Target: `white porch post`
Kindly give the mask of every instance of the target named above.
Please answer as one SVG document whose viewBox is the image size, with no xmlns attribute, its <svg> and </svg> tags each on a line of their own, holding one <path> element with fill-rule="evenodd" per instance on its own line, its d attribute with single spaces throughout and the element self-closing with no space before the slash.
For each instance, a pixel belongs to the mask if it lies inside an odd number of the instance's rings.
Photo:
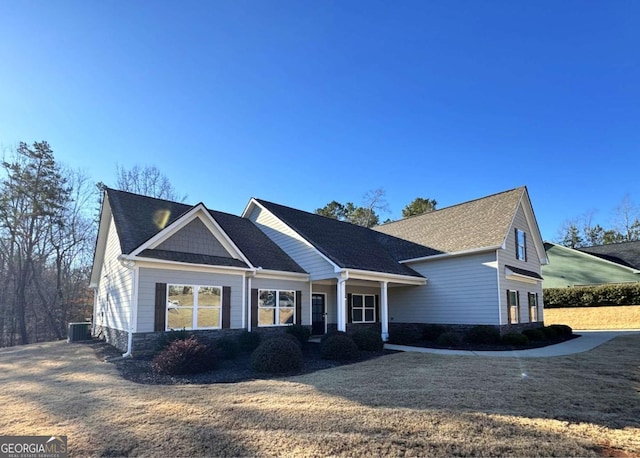
<svg viewBox="0 0 640 458">
<path fill-rule="evenodd" d="M 346 305 L 345 307 L 346 299 L 346 279 L 339 278 L 337 284 L 337 330 L 340 331 L 346 332 Z"/>
<path fill-rule="evenodd" d="M 388 326 L 388 297 L 387 290 L 388 282 L 384 281 L 380 281 L 381 291 L 380 317 L 381 327 L 381 336 L 383 341 L 387 342 L 389 337 Z"/>
</svg>

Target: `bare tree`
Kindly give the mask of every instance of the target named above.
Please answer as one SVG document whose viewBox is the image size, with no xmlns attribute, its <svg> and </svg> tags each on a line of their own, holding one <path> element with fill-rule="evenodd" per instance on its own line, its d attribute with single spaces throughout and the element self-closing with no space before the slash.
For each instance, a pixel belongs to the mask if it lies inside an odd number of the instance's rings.
<svg viewBox="0 0 640 458">
<path fill-rule="evenodd" d="M 631 199 L 629 194 L 626 194 L 615 210 L 614 224 L 614 228 L 622 237 L 622 241 L 633 241 L 640 240 L 640 210 L 636 204 Z"/>
<path fill-rule="evenodd" d="M 155 166 L 146 166 L 142 167 L 137 165 L 128 170 L 117 164 L 117 180 L 116 187 L 121 190 L 153 197 L 174 201 L 182 202 L 186 200 L 186 195 L 180 197 L 168 177 L 164 174 Z"/>
</svg>

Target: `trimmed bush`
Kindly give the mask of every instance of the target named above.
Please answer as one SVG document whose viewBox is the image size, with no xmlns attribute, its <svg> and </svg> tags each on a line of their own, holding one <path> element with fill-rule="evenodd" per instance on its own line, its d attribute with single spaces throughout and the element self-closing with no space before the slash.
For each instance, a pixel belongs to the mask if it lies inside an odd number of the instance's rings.
<svg viewBox="0 0 640 458">
<path fill-rule="evenodd" d="M 299 345 L 287 338 L 283 336 L 279 336 L 268 339 L 262 342 L 254 351 L 251 355 L 250 362 L 251 368 L 259 372 L 276 373 L 284 373 L 299 370 L 303 364 L 303 355 Z"/>
<path fill-rule="evenodd" d="M 421 341 L 422 337 L 422 331 L 416 327 L 406 327 L 402 326 L 404 327 L 394 329 L 390 331 L 389 340 L 390 343 L 404 345 L 413 345 Z"/>
<path fill-rule="evenodd" d="M 163 350 L 171 343 L 178 340 L 185 340 L 189 338 L 189 332 L 184 329 L 180 330 L 173 330 L 165 332 L 160 335 L 157 340 L 156 347 L 156 351 L 158 352 Z"/>
<path fill-rule="evenodd" d="M 556 339 L 558 336 L 557 330 L 549 326 L 546 326 L 542 328 L 542 330 L 545 335 L 547 339 Z"/>
<path fill-rule="evenodd" d="M 267 341 L 265 340 L 275 339 L 275 338 L 288 340 L 292 342 L 298 346 L 300 348 L 302 348 L 302 344 L 300 342 L 297 337 L 292 334 L 291 334 L 283 332 L 281 333 L 273 334 L 265 336 L 264 340 Z"/>
<path fill-rule="evenodd" d="M 628 284 L 605 285 L 563 288 L 546 288 L 543 291 L 544 303 L 544 308 L 590 307 L 595 306 L 609 306 L 640 305 L 640 283 L 632 283 Z"/>
<path fill-rule="evenodd" d="M 422 335 L 422 339 L 425 341 L 436 342 L 442 333 L 446 332 L 446 327 L 436 324 L 428 324 L 423 327 Z"/>
<path fill-rule="evenodd" d="M 439 346 L 448 347 L 450 348 L 458 346 L 462 343 L 462 339 L 460 335 L 456 332 L 452 331 L 446 331 L 439 336 L 436 342 Z"/>
<path fill-rule="evenodd" d="M 331 331 L 327 333 L 321 337 L 321 343 L 322 343 L 332 336 L 337 335 L 349 336 L 350 335 L 345 332 L 335 330 L 337 331 Z"/>
<path fill-rule="evenodd" d="M 529 339 L 523 334 L 515 332 L 511 333 L 508 333 L 502 336 L 502 343 L 506 345 L 517 346 L 524 346 L 529 343 Z"/>
<path fill-rule="evenodd" d="M 152 367 L 155 372 L 162 374 L 175 375 L 200 373 L 212 370 L 216 365 L 219 359 L 217 350 L 213 347 L 199 342 L 193 337 L 183 340 L 175 340 L 167 345 L 167 347 L 155 356 L 152 362 Z"/>
<path fill-rule="evenodd" d="M 224 336 L 219 338 L 214 341 L 214 344 L 219 351 L 223 359 L 229 360 L 237 358 L 240 352 L 240 346 L 237 339 L 228 336 Z"/>
<path fill-rule="evenodd" d="M 311 335 L 311 332 L 308 327 L 296 324 L 289 326 L 285 329 L 285 332 L 292 335 L 297 338 L 300 343 L 303 347 L 304 345 L 309 339 Z"/>
<path fill-rule="evenodd" d="M 342 361 L 352 360 L 358 358 L 359 354 L 358 347 L 352 338 L 344 333 L 336 333 L 329 336 L 322 341 L 320 345 L 320 352 L 323 359 Z"/>
<path fill-rule="evenodd" d="M 533 329 L 527 329 L 522 332 L 522 334 L 526 336 L 530 341 L 543 341 L 547 338 L 544 332 L 541 328 L 537 328 Z"/>
<path fill-rule="evenodd" d="M 250 352 L 256 349 L 259 345 L 261 341 L 261 337 L 259 333 L 255 332 L 250 332 L 245 330 L 238 334 L 237 339 L 240 349 L 244 351 Z"/>
<path fill-rule="evenodd" d="M 475 326 L 468 331 L 465 335 L 465 341 L 469 343 L 476 344 L 496 344 L 500 342 L 500 333 L 498 329 L 494 327 L 490 326 L 483 326 Z"/>
<path fill-rule="evenodd" d="M 374 331 L 367 329 L 361 329 L 353 333 L 351 337 L 356 344 L 359 350 L 366 351 L 379 351 L 383 349 L 384 343 L 380 334 Z"/>
<path fill-rule="evenodd" d="M 570 326 L 561 324 L 553 324 L 549 326 L 552 329 L 554 329 L 559 337 L 567 337 L 572 335 L 573 333 L 572 329 Z"/>
</svg>

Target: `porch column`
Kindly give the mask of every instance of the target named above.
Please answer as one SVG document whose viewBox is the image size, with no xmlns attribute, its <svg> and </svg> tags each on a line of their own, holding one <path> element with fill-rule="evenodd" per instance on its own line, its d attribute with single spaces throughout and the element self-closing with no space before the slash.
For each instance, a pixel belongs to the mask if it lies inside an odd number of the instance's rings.
<svg viewBox="0 0 640 458">
<path fill-rule="evenodd" d="M 380 317 L 381 327 L 381 336 L 383 341 L 387 342 L 389 337 L 388 326 L 388 296 L 387 291 L 388 281 L 380 281 L 381 291 Z"/>
<path fill-rule="evenodd" d="M 337 330 L 340 331 L 346 332 L 346 305 L 345 307 L 346 299 L 346 280 L 339 277 L 337 284 Z"/>
</svg>

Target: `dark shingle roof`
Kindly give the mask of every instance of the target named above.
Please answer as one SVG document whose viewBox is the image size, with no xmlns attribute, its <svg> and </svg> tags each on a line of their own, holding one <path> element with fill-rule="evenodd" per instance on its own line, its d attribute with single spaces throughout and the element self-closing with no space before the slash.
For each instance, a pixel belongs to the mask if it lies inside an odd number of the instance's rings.
<svg viewBox="0 0 640 458">
<path fill-rule="evenodd" d="M 176 261 L 185 263 L 209 265 L 235 267 L 248 268 L 247 264 L 241 260 L 232 258 L 191 253 L 152 249 L 146 249 L 141 252 L 139 256 L 155 259 Z"/>
<path fill-rule="evenodd" d="M 275 215 L 309 242 L 324 255 L 340 267 L 395 274 L 422 277 L 417 272 L 405 265 L 398 263 L 403 260 L 434 255 L 440 252 L 414 243 L 374 231 L 370 229 L 258 199 L 254 200 Z"/>
<path fill-rule="evenodd" d="M 519 268 L 514 266 L 506 265 L 504 266 L 509 269 L 513 272 L 517 274 L 521 275 L 540 280 L 543 280 L 543 277 L 538 273 L 528 270 Z"/>
<path fill-rule="evenodd" d="M 110 204 L 123 253 L 129 254 L 194 207 L 188 205 L 112 189 L 106 189 L 107 195 Z M 266 269 L 292 272 L 305 273 L 302 268 L 254 225 L 249 220 L 233 215 L 216 211 L 208 210 L 210 214 L 240 250 L 254 266 Z M 224 258 L 218 260 L 215 265 L 231 265 L 232 261 L 226 260 L 234 258 Z M 188 262 L 184 254 L 173 254 L 174 259 L 182 256 L 182 262 Z M 158 254 L 159 250 L 153 250 L 157 259 L 166 259 L 158 256 L 169 256 Z M 214 257 L 210 257 L 205 264 L 212 264 Z"/>
<path fill-rule="evenodd" d="M 420 244 L 443 252 L 450 253 L 490 247 L 500 246 L 504 241 L 512 221 L 519 202 L 526 188 L 518 188 L 424 214 L 377 226 L 375 230 Z"/>
<path fill-rule="evenodd" d="M 585 252 L 612 262 L 636 269 L 640 269 L 640 241 L 632 241 L 628 242 L 625 242 L 591 247 L 579 248 L 579 251 Z"/>
</svg>

